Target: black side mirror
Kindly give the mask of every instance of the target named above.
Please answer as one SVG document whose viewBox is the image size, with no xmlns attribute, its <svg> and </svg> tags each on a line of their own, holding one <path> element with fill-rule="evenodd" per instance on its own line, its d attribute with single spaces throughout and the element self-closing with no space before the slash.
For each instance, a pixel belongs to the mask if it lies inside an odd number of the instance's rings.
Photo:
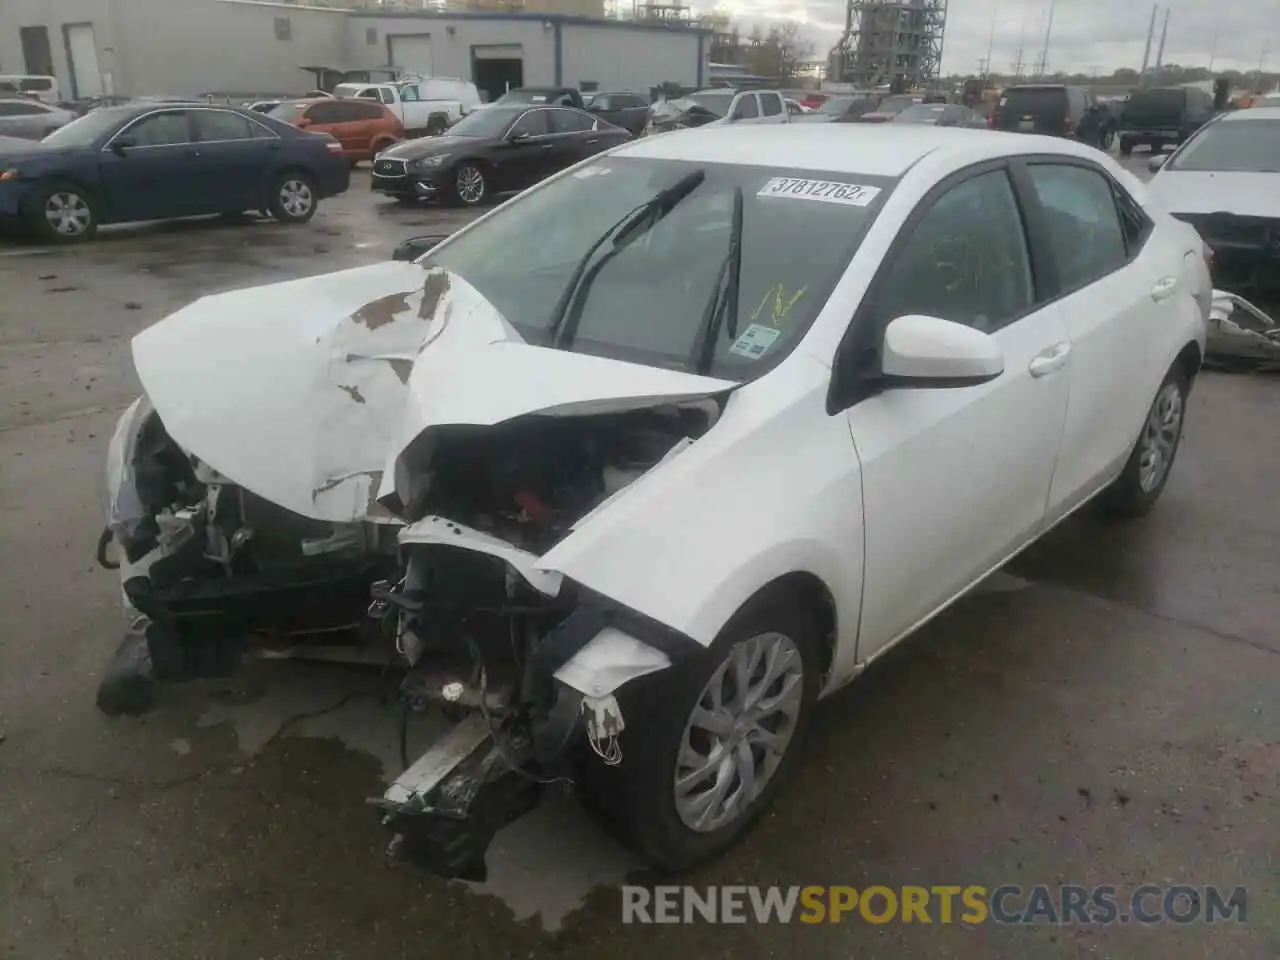
<svg viewBox="0 0 1280 960">
<path fill-rule="evenodd" d="M 532 136 L 526 131 L 521 131 L 519 132 L 512 132 L 507 135 L 507 142 L 516 143 L 528 140 Z"/>
<path fill-rule="evenodd" d="M 448 235 L 434 235 L 409 238 L 398 245 L 393 252 L 391 260 L 396 261 L 415 261 L 429 252 L 442 242 L 448 239 Z"/>
<path fill-rule="evenodd" d="M 136 146 L 136 142 L 132 138 L 124 137 L 120 137 L 113 141 L 111 147 L 113 152 L 121 157 L 125 156 L 128 149 Z"/>
</svg>

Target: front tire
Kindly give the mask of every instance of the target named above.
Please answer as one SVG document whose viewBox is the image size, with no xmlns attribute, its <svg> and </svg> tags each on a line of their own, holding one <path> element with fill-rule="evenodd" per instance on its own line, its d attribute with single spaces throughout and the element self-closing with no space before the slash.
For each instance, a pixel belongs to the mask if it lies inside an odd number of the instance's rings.
<svg viewBox="0 0 1280 960">
<path fill-rule="evenodd" d="M 453 195 L 462 206 L 475 207 L 484 203 L 489 197 L 489 184 L 486 172 L 479 164 L 472 162 L 464 162 L 455 170 Z"/>
<path fill-rule="evenodd" d="M 268 208 L 271 215 L 279 222 L 289 224 L 299 224 L 307 222 L 314 216 L 318 203 L 314 182 L 306 175 L 297 171 L 289 171 L 279 176 L 275 181 L 270 194 Z"/>
<path fill-rule="evenodd" d="M 1170 474 L 1181 440 L 1190 380 L 1182 369 L 1176 367 L 1166 375 L 1144 421 L 1142 432 L 1121 474 L 1101 496 L 1101 506 L 1110 514 L 1122 517 L 1138 517 L 1147 514 L 1161 495 Z"/>
<path fill-rule="evenodd" d="M 96 233 L 98 225 L 97 207 L 93 197 L 82 188 L 68 184 L 54 184 L 39 192 L 32 201 L 29 208 L 29 224 L 39 238 L 48 242 L 65 244 L 79 242 L 89 239 Z"/>
<path fill-rule="evenodd" d="M 1130 157 L 1133 151 L 1134 144 L 1131 138 L 1121 135 L 1119 143 L 1119 152 L 1122 157 Z"/>
<path fill-rule="evenodd" d="M 1114 142 L 1115 136 L 1114 131 L 1109 129 L 1104 128 L 1100 133 L 1099 142 L 1099 148 L 1105 152 L 1109 152 Z"/>
<path fill-rule="evenodd" d="M 787 594 L 775 593 L 752 600 L 726 627 L 706 655 L 632 682 L 617 694 L 626 726 L 619 737 L 621 764 L 609 767 L 593 754 L 587 755 L 580 780 L 585 804 L 614 833 L 657 870 L 685 871 L 722 853 L 744 833 L 768 807 L 790 771 L 803 742 L 819 689 L 821 633 L 815 616 Z"/>
</svg>

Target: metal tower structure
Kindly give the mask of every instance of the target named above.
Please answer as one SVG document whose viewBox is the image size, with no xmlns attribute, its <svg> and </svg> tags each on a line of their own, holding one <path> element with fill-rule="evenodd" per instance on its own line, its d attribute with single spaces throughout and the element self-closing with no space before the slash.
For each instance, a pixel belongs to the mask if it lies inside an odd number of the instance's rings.
<svg viewBox="0 0 1280 960">
<path fill-rule="evenodd" d="M 867 87 L 887 85 L 903 89 L 926 86 L 940 75 L 947 6 L 947 0 L 847 0 L 845 31 L 830 54 L 830 79 Z"/>
</svg>

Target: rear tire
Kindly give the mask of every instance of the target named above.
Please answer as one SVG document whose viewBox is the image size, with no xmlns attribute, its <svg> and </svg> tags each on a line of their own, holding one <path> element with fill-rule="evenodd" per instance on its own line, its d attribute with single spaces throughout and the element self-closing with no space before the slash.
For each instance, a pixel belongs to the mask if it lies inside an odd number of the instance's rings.
<svg viewBox="0 0 1280 960">
<path fill-rule="evenodd" d="M 1190 386 L 1189 377 L 1180 366 L 1176 366 L 1166 375 L 1144 420 L 1142 431 L 1121 474 L 1101 495 L 1100 504 L 1106 512 L 1118 517 L 1139 517 L 1148 513 L 1159 498 L 1166 484 L 1180 445 Z"/>
<path fill-rule="evenodd" d="M 652 866 L 665 871 L 685 871 L 720 854 L 746 832 L 771 803 L 801 751 L 819 689 L 821 631 L 816 617 L 788 593 L 775 592 L 753 599 L 729 623 L 707 653 L 626 685 L 617 694 L 626 726 L 618 738 L 623 758 L 618 766 L 609 766 L 593 753 L 587 753 L 579 779 L 582 798 L 589 811 Z M 749 680 L 742 692 L 735 681 L 734 656 L 742 656 Z M 754 789 L 744 798 L 740 764 L 748 764 Z M 774 703 L 778 709 L 758 713 L 760 703 Z M 714 720 L 723 732 L 713 733 L 705 724 Z M 778 753 L 763 744 L 780 742 Z M 681 778 L 687 783 L 684 792 L 676 788 Z M 702 778 L 691 772 L 696 767 L 706 772 Z M 735 713 L 735 702 L 748 705 Z M 777 679 L 765 680 L 772 669 Z M 707 819 L 696 827 L 700 813 Z"/>
<path fill-rule="evenodd" d="M 275 179 L 268 201 L 268 208 L 273 218 L 282 223 L 297 224 L 308 222 L 314 215 L 318 206 L 315 186 L 310 177 L 299 171 L 287 171 Z"/>
<path fill-rule="evenodd" d="M 1134 144 L 1131 138 L 1121 135 L 1119 143 L 1119 152 L 1122 157 L 1127 157 L 1131 156 Z"/>
</svg>

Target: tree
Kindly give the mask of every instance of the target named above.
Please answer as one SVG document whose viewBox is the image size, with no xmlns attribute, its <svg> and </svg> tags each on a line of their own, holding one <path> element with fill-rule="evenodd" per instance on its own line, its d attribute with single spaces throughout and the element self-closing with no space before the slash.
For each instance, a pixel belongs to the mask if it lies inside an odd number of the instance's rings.
<svg viewBox="0 0 1280 960">
<path fill-rule="evenodd" d="M 754 74 L 776 78 L 784 83 L 793 80 L 801 71 L 801 64 L 813 54 L 813 45 L 800 37 L 798 24 L 793 21 L 772 24 L 763 35 L 758 25 L 753 28 L 748 40 L 748 64 Z"/>
</svg>

